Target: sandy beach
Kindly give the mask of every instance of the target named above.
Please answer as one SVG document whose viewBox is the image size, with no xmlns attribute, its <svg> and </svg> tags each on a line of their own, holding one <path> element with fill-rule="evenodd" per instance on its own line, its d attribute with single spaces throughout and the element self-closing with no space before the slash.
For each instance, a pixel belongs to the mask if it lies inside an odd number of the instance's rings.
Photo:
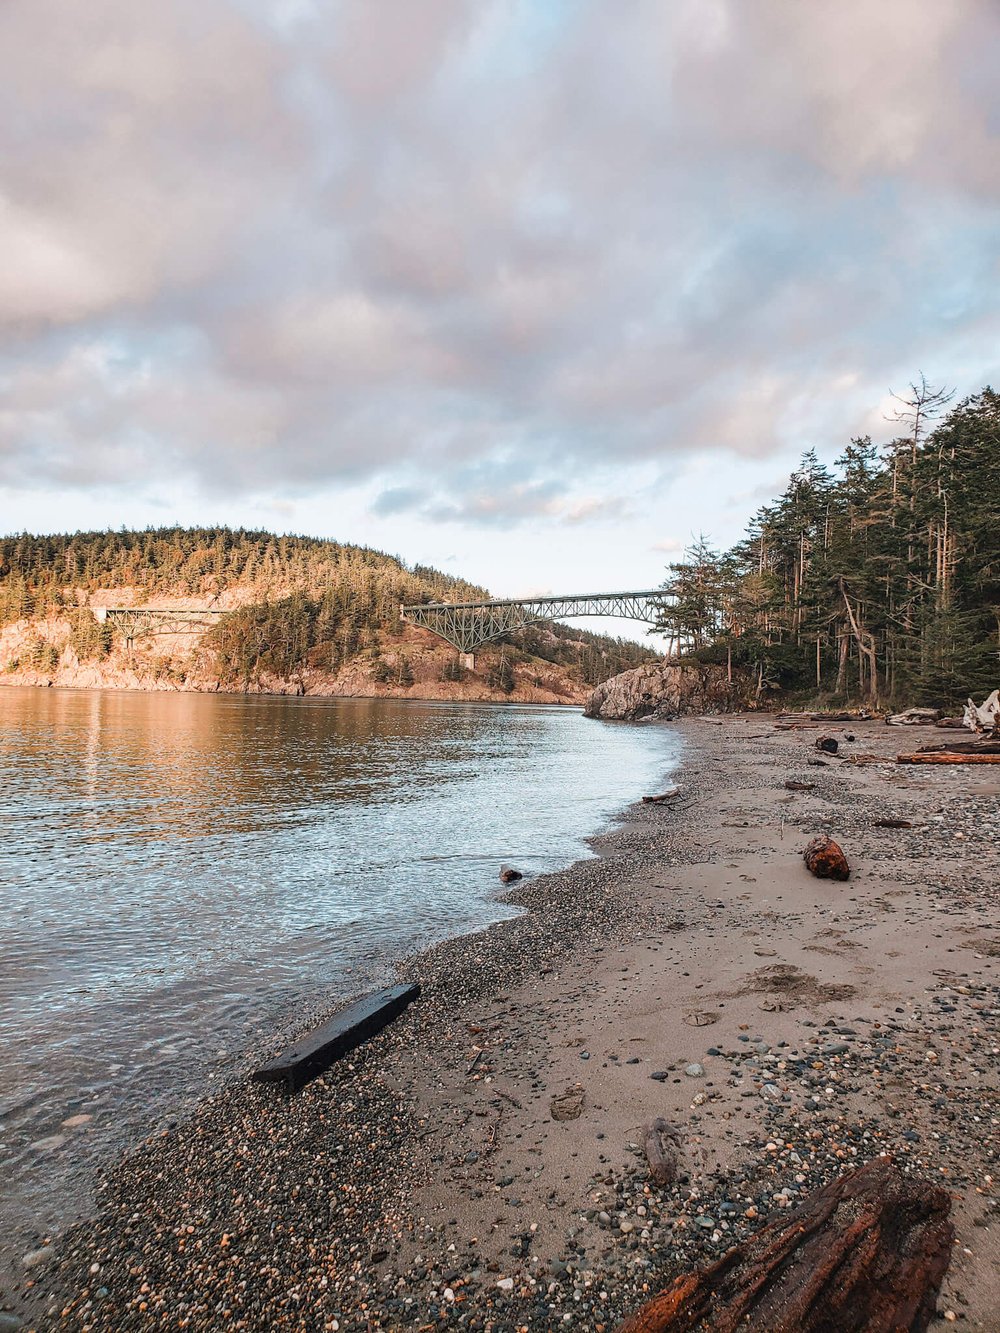
<svg viewBox="0 0 1000 1333">
<path fill-rule="evenodd" d="M 527 909 L 521 917 L 434 949 L 398 969 L 424 986 L 421 1000 L 390 1028 L 291 1100 L 245 1080 L 260 1052 L 272 1053 L 290 1033 L 264 1034 L 238 1077 L 179 1124 L 160 1129 L 99 1181 L 97 1216 L 61 1238 L 38 1237 L 19 1282 L 2 1293 L 0 1329 L 366 1329 L 609 1330 L 677 1273 L 710 1260 L 838 1172 L 881 1154 L 953 1192 L 957 1242 L 938 1305 L 942 1319 L 984 1333 L 1000 1330 L 1000 886 L 1000 771 L 989 767 L 903 767 L 891 760 L 942 733 L 869 724 L 826 726 L 841 741 L 838 758 L 817 754 L 818 729 L 778 731 L 771 717 L 746 716 L 679 723 L 686 743 L 673 803 L 633 806 L 588 862 L 518 886 L 509 898 Z M 660 1116 L 677 1129 L 682 1173 L 673 1186 L 653 1187 L 640 1147 L 643 1124 Z M 853 867 L 848 883 L 816 880 L 803 867 L 802 847 L 820 831 L 839 839 Z M 909 828 L 875 828 L 883 817 L 909 821 Z M 815 785 L 789 792 L 785 780 Z"/>
</svg>

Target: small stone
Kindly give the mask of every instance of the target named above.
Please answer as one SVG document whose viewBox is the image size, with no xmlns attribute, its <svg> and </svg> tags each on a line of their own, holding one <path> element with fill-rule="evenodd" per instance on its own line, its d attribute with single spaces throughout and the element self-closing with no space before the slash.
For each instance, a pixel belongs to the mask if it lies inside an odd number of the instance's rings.
<svg viewBox="0 0 1000 1333">
<path fill-rule="evenodd" d="M 25 1255 L 22 1260 L 22 1266 L 26 1269 L 32 1269 L 41 1265 L 48 1261 L 52 1255 L 52 1251 L 50 1247 L 45 1247 L 32 1251 Z"/>
<path fill-rule="evenodd" d="M 512 1292 L 514 1285 L 514 1278 L 506 1277 L 498 1280 L 496 1284 L 497 1288 L 507 1293 Z"/>
<path fill-rule="evenodd" d="M 34 1142 L 30 1145 L 31 1150 L 36 1152 L 43 1153 L 55 1151 L 64 1146 L 67 1140 L 65 1135 L 56 1134 L 41 1139 Z"/>
<path fill-rule="evenodd" d="M 656 1081 L 665 1082 L 670 1076 L 668 1071 L 659 1070 L 661 1071 L 652 1071 L 649 1076 L 652 1079 Z"/>
<path fill-rule="evenodd" d="M 705 1073 L 704 1068 L 700 1063 L 694 1062 L 685 1067 L 685 1074 L 693 1078 L 702 1077 Z"/>
</svg>

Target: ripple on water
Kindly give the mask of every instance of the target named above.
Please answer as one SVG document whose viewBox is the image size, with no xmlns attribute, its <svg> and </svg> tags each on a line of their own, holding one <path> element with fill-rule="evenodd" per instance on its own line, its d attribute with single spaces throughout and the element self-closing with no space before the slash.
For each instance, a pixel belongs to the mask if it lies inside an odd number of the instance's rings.
<svg viewBox="0 0 1000 1333">
<path fill-rule="evenodd" d="M 0 1199 L 8 1215 L 54 1227 L 97 1153 L 140 1133 L 300 1003 L 354 992 L 379 975 L 386 960 L 516 913 L 499 900 L 498 865 L 506 860 L 533 874 L 553 870 L 589 853 L 583 840 L 658 781 L 674 763 L 679 742 L 670 730 L 593 723 L 574 710 L 461 704 L 0 689 L 0 779 L 4 792 L 0 845 Z"/>
</svg>

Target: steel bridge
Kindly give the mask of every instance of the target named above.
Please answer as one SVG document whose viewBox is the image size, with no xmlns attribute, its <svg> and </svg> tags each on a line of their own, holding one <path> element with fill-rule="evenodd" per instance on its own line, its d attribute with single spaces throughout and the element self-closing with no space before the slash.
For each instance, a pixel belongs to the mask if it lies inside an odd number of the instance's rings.
<svg viewBox="0 0 1000 1333">
<path fill-rule="evenodd" d="M 121 633 L 129 648 L 136 638 L 162 634 L 172 634 L 202 632 L 216 623 L 219 617 L 228 614 L 227 610 L 211 609 L 191 609 L 140 607 L 94 607 L 93 612 L 97 621 L 109 624 Z"/>
<path fill-rule="evenodd" d="M 640 621 L 655 625 L 672 599 L 662 589 L 652 590 L 570 595 L 529 599 L 508 599 L 453 603 L 431 603 L 400 606 L 403 619 L 434 632 L 468 657 L 484 644 L 542 620 L 560 620 L 586 616 L 615 617 Z"/>
</svg>

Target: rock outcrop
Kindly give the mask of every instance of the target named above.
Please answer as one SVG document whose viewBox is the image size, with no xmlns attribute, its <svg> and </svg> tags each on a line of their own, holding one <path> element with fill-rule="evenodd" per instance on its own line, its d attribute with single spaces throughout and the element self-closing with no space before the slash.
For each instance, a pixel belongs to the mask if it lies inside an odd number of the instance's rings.
<svg viewBox="0 0 1000 1333">
<path fill-rule="evenodd" d="M 594 718 L 625 720 L 652 718 L 670 719 L 686 713 L 724 712 L 746 707 L 748 702 L 749 681 L 743 674 L 734 672 L 731 682 L 724 666 L 669 660 L 635 668 L 613 677 L 596 687 L 585 706 L 585 715 Z"/>
</svg>

